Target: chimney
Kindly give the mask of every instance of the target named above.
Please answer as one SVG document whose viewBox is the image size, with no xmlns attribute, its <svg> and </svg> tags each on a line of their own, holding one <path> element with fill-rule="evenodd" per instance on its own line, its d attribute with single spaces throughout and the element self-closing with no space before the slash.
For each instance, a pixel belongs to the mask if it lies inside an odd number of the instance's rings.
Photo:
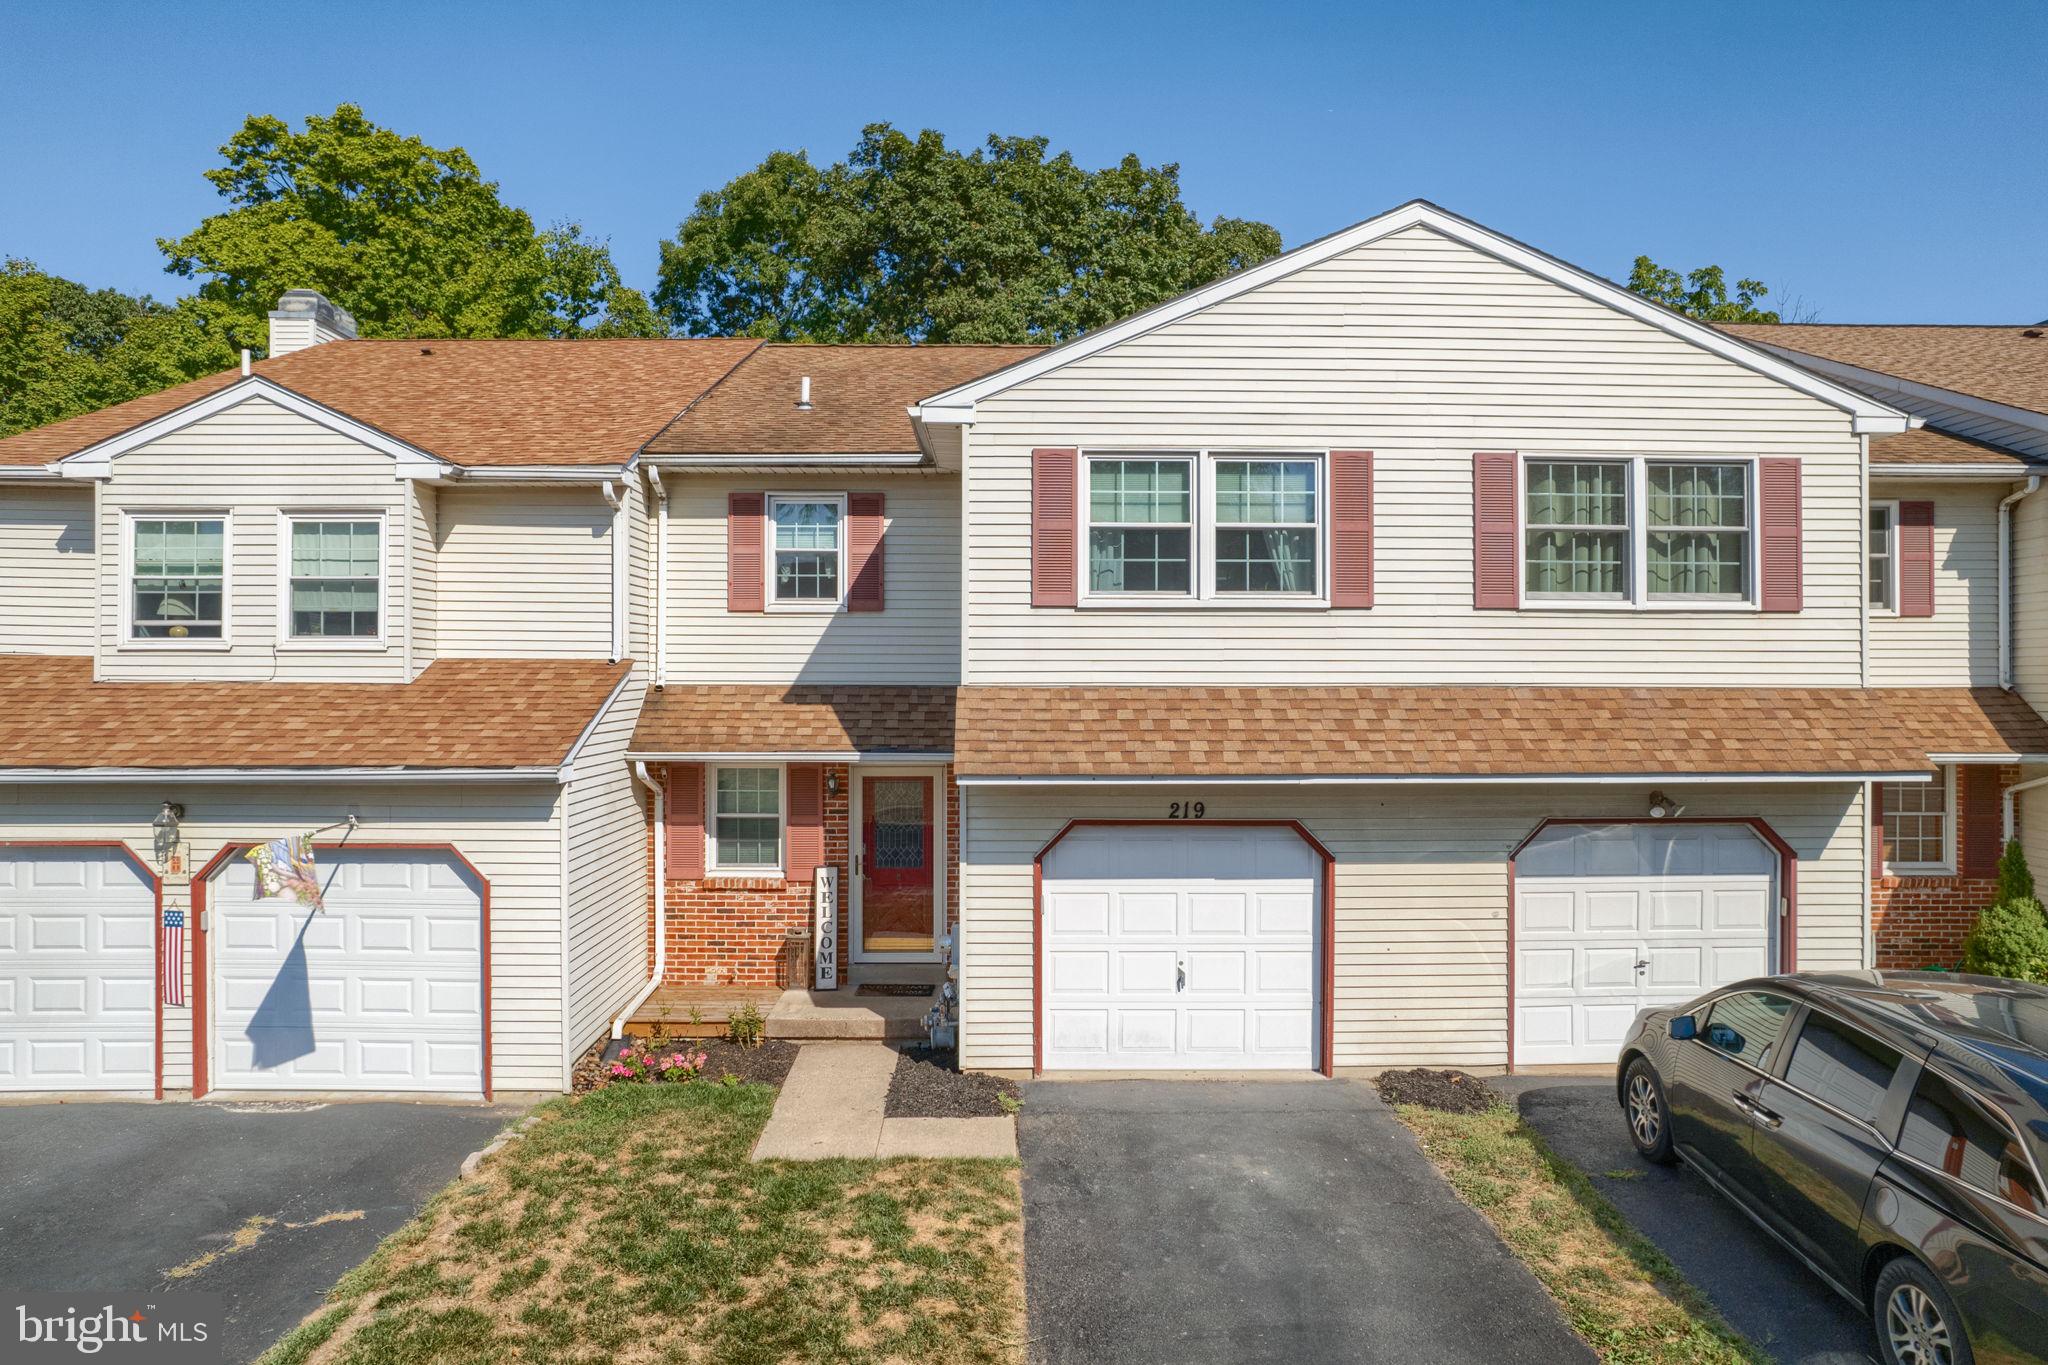
<svg viewBox="0 0 2048 1365">
<path fill-rule="evenodd" d="M 324 342 L 356 338 L 356 325 L 353 316 L 313 289 L 290 289 L 283 294 L 276 309 L 269 314 L 269 357 L 274 358 Z"/>
</svg>

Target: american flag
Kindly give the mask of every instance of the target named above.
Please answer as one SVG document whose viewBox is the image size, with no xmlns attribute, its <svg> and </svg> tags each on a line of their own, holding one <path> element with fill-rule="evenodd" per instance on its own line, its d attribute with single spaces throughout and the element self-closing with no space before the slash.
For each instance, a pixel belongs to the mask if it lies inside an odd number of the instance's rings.
<svg viewBox="0 0 2048 1365">
<path fill-rule="evenodd" d="M 178 1006 L 184 1005 L 184 959 L 185 911 L 178 909 L 167 909 L 163 912 L 162 961 L 162 996 L 164 1004 Z"/>
</svg>

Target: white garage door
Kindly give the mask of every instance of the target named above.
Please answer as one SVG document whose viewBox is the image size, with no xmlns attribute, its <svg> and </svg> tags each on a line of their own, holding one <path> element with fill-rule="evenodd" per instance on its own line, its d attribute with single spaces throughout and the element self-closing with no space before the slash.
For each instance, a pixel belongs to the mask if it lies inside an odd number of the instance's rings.
<svg viewBox="0 0 2048 1365">
<path fill-rule="evenodd" d="M 326 909 L 317 912 L 288 899 L 255 899 L 253 867 L 238 857 L 217 876 L 210 894 L 209 942 L 218 1002 L 212 1027 L 215 1088 L 480 1093 L 482 1088 L 481 893 L 470 873 L 449 855 L 414 851 L 323 852 L 318 855 Z"/>
<path fill-rule="evenodd" d="M 1717 985 L 1775 971 L 1777 854 L 1747 825 L 1651 825 L 1551 826 L 1517 858 L 1515 884 L 1515 1062 L 1522 1065 L 1613 1062 L 1629 1024 L 1642 1008 L 1679 1003 Z"/>
<path fill-rule="evenodd" d="M 0 848 L 0 1091 L 153 1091 L 155 1028 L 155 891 L 133 860 L 115 850 L 88 848 Z"/>
<path fill-rule="evenodd" d="M 1042 869 L 1043 955 L 1043 1065 L 1048 1069 L 1309 1069 L 1316 1065 L 1317 1008 L 1316 931 L 1320 857 L 1286 828 L 1103 827 L 1075 829 L 1050 852 Z"/>
</svg>

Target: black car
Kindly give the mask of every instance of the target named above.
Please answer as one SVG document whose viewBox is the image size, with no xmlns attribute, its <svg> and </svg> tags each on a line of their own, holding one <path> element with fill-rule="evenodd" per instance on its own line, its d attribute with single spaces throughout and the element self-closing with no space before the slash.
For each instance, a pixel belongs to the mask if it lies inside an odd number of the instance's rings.
<svg viewBox="0 0 2048 1365">
<path fill-rule="evenodd" d="M 1652 1162 L 1682 1160 L 1871 1316 L 1883 1359 L 1893 1365 L 2048 1362 L 2048 1207 L 2042 1173 L 2048 1165 L 2048 988 L 2001 979 L 1936 973 L 1865 972 L 1762 977 L 1724 987 L 1681 1007 L 1643 1012 L 1619 1054 L 1617 1091 L 1635 1147 Z"/>
</svg>

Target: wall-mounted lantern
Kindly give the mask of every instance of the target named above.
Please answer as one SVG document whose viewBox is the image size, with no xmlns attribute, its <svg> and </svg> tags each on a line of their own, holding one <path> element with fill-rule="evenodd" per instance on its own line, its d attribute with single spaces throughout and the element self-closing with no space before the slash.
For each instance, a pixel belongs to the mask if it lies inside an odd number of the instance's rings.
<svg viewBox="0 0 2048 1365">
<path fill-rule="evenodd" d="M 180 804 L 166 801 L 151 823 L 154 836 L 154 851 L 157 864 L 161 867 L 167 867 L 175 856 L 179 845 L 180 825 L 186 809 Z"/>
</svg>

